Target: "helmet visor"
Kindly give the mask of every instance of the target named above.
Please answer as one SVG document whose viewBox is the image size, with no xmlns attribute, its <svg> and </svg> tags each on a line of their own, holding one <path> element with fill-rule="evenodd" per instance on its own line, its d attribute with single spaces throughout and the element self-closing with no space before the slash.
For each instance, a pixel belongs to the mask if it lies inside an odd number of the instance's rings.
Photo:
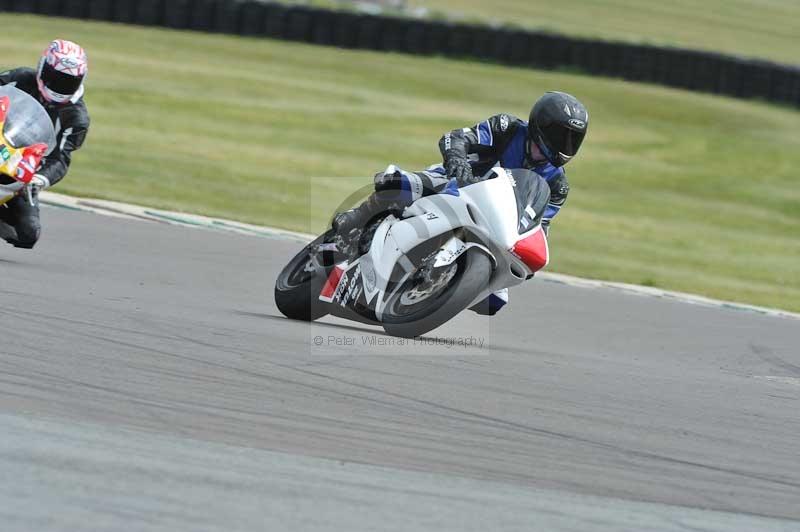
<svg viewBox="0 0 800 532">
<path fill-rule="evenodd" d="M 568 157 L 574 156 L 578 151 L 585 136 L 585 131 L 578 131 L 568 128 L 556 123 L 552 123 L 542 129 L 543 136 L 549 147 L 553 152 L 560 153 Z"/>
<path fill-rule="evenodd" d="M 50 90 L 58 94 L 65 95 L 72 95 L 76 93 L 80 87 L 83 80 L 83 76 L 74 76 L 58 71 L 50 65 L 46 63 L 42 66 L 41 77 L 42 83 Z"/>
</svg>

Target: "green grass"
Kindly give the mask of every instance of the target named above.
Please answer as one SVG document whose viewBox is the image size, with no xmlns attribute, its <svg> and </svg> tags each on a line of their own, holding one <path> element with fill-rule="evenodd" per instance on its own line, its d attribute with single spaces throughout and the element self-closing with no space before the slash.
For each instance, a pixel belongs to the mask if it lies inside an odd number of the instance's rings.
<svg viewBox="0 0 800 532">
<path fill-rule="evenodd" d="M 680 0 L 496 0 L 490 3 L 483 0 L 409 0 L 412 6 L 423 6 L 443 12 L 447 16 L 464 16 L 474 21 L 509 24 L 530 28 L 547 29 L 565 34 L 708 50 L 793 64 L 800 64 L 800 3 L 795 0 Z"/>
<path fill-rule="evenodd" d="M 429 16 L 487 24 L 498 24 L 553 31 L 569 35 L 710 50 L 743 56 L 762 58 L 792 64 L 800 64 L 800 2 L 795 0 L 502 0 L 408 0 L 409 9 L 423 7 L 431 11 Z M 342 2 L 325 0 L 282 0 L 289 3 L 300 3 L 331 7 L 343 6 Z"/>
<path fill-rule="evenodd" d="M 490 3 L 483 0 L 409 0 L 410 5 L 423 6 L 450 14 L 461 14 L 475 20 L 499 22 L 534 28 L 543 28 L 571 35 L 598 37 L 608 39 L 671 45 L 724 52 L 738 55 L 759 57 L 787 63 L 800 64 L 800 3 L 795 0 L 575 0 L 496 0 Z"/>
<path fill-rule="evenodd" d="M 94 121 L 85 148 L 76 154 L 71 174 L 56 187 L 57 191 L 214 215 L 308 231 L 320 231 L 337 204 L 391 161 L 413 170 L 440 160 L 436 142 L 444 131 L 470 124 L 500 111 L 523 115 L 540 92 L 557 88 L 577 94 L 589 107 L 593 123 L 580 157 L 568 166 L 572 190 L 567 206 L 555 221 L 552 232 L 552 270 L 584 276 L 638 283 L 800 311 L 800 112 L 790 109 L 619 81 L 462 62 L 332 49 L 280 42 L 76 21 L 5 15 L 11 24 L 26 28 L 25 39 L 9 35 L 0 37 L 7 65 L 34 64 L 43 45 L 55 35 L 80 41 L 90 52 L 91 69 L 86 98 Z"/>
</svg>

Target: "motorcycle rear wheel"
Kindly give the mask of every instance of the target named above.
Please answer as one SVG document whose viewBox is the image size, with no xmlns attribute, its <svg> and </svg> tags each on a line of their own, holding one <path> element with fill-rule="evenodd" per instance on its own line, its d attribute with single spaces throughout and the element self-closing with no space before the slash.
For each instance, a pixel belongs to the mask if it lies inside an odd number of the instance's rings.
<svg viewBox="0 0 800 532">
<path fill-rule="evenodd" d="M 305 247 L 286 265 L 277 278 L 274 291 L 274 296 L 277 307 L 287 318 L 305 321 L 313 321 L 328 314 L 325 303 L 318 299 L 326 279 L 320 276 L 311 266 L 311 250 L 321 242 L 324 237 L 320 237 Z"/>
</svg>

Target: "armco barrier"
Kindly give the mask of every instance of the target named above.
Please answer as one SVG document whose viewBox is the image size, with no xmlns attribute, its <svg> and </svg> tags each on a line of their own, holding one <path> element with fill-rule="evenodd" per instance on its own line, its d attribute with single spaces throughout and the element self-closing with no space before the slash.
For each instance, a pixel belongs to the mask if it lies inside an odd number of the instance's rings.
<svg viewBox="0 0 800 532">
<path fill-rule="evenodd" d="M 541 32 L 494 28 L 466 24 L 361 14 L 251 0 L 0 0 L 0 11 L 54 15 L 204 31 L 267 37 L 349 48 L 478 59 L 510 65 L 548 69 L 571 68 L 591 74 L 662 84 L 668 86 L 745 98 L 757 98 L 800 107 L 800 66 L 783 65 L 760 60 L 746 59 L 710 52 L 578 38 Z"/>
</svg>

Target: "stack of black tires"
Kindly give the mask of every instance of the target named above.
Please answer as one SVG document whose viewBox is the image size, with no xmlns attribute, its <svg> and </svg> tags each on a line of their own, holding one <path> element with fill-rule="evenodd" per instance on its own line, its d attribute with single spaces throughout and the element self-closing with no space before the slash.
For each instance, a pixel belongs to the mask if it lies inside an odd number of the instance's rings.
<svg viewBox="0 0 800 532">
<path fill-rule="evenodd" d="M 0 0 L 0 11 L 41 14 L 261 37 L 266 37 L 348 48 L 477 59 L 517 66 L 551 69 L 569 69 L 596 75 L 615 77 L 743 98 L 755 98 L 800 107 L 800 67 L 740 58 L 709 52 L 577 38 L 547 33 L 384 16 L 367 15 L 348 11 L 336 11 L 252 0 Z"/>
</svg>

